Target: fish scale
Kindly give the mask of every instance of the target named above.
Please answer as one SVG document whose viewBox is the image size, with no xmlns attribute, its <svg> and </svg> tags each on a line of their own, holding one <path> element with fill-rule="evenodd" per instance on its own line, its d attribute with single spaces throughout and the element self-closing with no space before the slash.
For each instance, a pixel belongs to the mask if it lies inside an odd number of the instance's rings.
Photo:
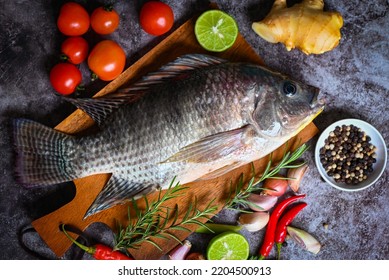
<svg viewBox="0 0 389 280">
<path fill-rule="evenodd" d="M 112 173 L 111 177 L 86 214 L 88 216 L 113 206 L 144 195 L 161 187 L 166 189 L 174 177 L 183 184 L 196 180 L 205 180 L 214 178 L 264 156 L 277 148 L 305 126 L 322 110 L 323 104 L 316 102 L 317 89 L 292 80 L 284 76 L 257 65 L 241 63 L 230 63 L 226 60 L 204 55 L 188 55 L 179 58 L 131 86 L 103 97 L 90 99 L 67 99 L 90 115 L 100 127 L 99 132 L 83 137 L 65 135 L 33 122 L 19 119 L 15 121 L 15 146 L 18 159 L 17 172 L 19 180 L 23 185 L 37 186 L 52 184 L 100 173 Z M 295 83 L 296 93 L 292 97 L 284 92 L 286 83 Z M 42 172 L 34 172 L 32 162 L 42 167 Z M 33 143 L 25 142 L 32 134 L 35 138 Z M 32 155 L 25 146 L 34 146 Z M 136 103 L 131 102 L 141 96 Z"/>
</svg>

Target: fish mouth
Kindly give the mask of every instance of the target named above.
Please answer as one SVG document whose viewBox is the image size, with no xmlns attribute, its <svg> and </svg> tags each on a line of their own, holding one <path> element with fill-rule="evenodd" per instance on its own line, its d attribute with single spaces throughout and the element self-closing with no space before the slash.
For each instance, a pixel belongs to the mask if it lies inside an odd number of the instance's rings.
<svg viewBox="0 0 389 280">
<path fill-rule="evenodd" d="M 319 95 L 321 91 L 319 88 L 314 88 L 314 94 L 313 94 L 311 99 L 309 103 L 311 108 L 311 109 L 315 110 L 319 109 L 319 113 L 323 110 L 326 103 L 326 101 L 324 98 L 320 98 L 319 100 Z"/>
</svg>

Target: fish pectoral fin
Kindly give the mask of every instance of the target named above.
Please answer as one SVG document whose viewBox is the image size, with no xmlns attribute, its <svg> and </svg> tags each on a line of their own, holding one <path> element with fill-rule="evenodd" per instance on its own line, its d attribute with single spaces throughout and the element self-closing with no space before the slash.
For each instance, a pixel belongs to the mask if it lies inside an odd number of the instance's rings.
<svg viewBox="0 0 389 280">
<path fill-rule="evenodd" d="M 131 103 L 137 100 L 142 96 L 143 92 L 134 92 L 130 93 L 120 92 L 109 94 L 102 97 L 90 98 L 79 98 L 61 97 L 86 113 L 100 126 L 107 118 L 110 114 L 121 106 L 125 104 Z"/>
<path fill-rule="evenodd" d="M 133 199 L 137 199 L 141 197 L 157 190 L 160 188 L 159 185 L 151 182 L 137 182 L 129 181 L 123 178 L 115 177 L 117 176 L 112 175 L 108 182 L 101 191 L 96 198 L 85 214 L 84 219 L 101 211 L 105 210 L 114 206 L 126 203 Z"/>
<path fill-rule="evenodd" d="M 244 163 L 245 162 L 237 161 L 239 162 L 234 162 L 231 164 L 227 165 L 212 172 L 203 176 L 196 180 L 197 181 L 214 179 L 223 175 L 243 165 Z"/>
<path fill-rule="evenodd" d="M 237 129 L 220 133 L 214 135 L 208 136 L 198 141 L 183 148 L 177 153 L 170 157 L 162 163 L 184 161 L 196 163 L 201 163 L 213 161 L 224 157 L 229 155 L 237 150 L 246 148 L 246 145 L 244 137 L 250 126 L 244 126 L 244 127 Z"/>
</svg>

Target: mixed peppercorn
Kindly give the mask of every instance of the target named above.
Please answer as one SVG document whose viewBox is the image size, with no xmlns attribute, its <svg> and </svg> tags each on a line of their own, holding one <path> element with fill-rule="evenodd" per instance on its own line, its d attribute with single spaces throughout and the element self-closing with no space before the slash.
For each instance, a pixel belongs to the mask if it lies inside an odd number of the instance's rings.
<svg viewBox="0 0 389 280">
<path fill-rule="evenodd" d="M 355 185 L 367 179 L 369 174 L 373 172 L 373 165 L 376 161 L 375 146 L 370 143 L 371 139 L 366 133 L 359 128 L 353 125 L 343 125 L 335 127 L 335 130 L 330 133 L 328 138 L 325 141 L 325 145 L 320 150 L 320 161 L 328 176 L 332 177 L 337 182 Z"/>
</svg>

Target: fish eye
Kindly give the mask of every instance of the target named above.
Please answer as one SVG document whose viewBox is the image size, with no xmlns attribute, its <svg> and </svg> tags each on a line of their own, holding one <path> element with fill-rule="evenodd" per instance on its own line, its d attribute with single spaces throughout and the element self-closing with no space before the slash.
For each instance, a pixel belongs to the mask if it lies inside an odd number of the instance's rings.
<svg viewBox="0 0 389 280">
<path fill-rule="evenodd" d="M 294 83 L 290 81 L 286 81 L 285 83 L 284 81 L 283 87 L 283 91 L 286 96 L 290 97 L 297 93 L 297 87 Z"/>
</svg>

